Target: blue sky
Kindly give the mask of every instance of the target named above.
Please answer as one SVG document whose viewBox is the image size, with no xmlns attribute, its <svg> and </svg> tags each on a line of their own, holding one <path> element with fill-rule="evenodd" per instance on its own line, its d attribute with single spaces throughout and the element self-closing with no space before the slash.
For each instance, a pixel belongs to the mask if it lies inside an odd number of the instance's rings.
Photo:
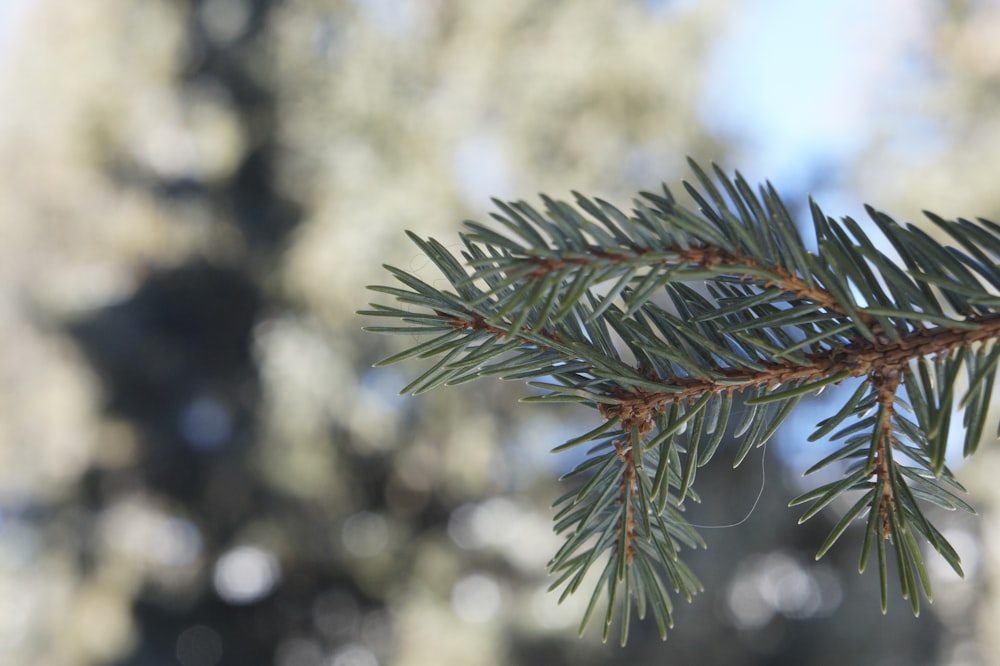
<svg viewBox="0 0 1000 666">
<path fill-rule="evenodd" d="M 753 182 L 770 179 L 781 193 L 794 196 L 812 194 L 827 214 L 865 219 L 858 193 L 846 190 L 851 183 L 850 170 L 872 139 L 902 134 L 916 146 L 929 142 L 916 115 L 902 115 L 895 103 L 901 91 L 911 95 L 928 84 L 915 47 L 925 38 L 931 17 L 926 8 L 903 1 L 844 0 L 840 2 L 805 2 L 801 0 L 748 0 L 719 36 L 709 67 L 710 83 L 701 108 L 708 125 L 742 144 L 730 166 L 738 168 Z M 803 447 L 803 440 L 821 418 L 856 387 L 852 385 L 829 390 L 822 400 L 793 412 L 776 442 L 783 461 L 793 470 L 802 471 L 831 448 L 829 443 L 819 442 Z M 821 171 L 832 176 L 822 190 L 815 191 L 814 175 Z M 960 418 L 952 438 L 961 441 Z"/>
<path fill-rule="evenodd" d="M 0 45 L 7 37 L 7 33 L 15 24 L 16 16 L 16 12 L 31 2 L 31 0 L 0 0 Z"/>
<path fill-rule="evenodd" d="M 747 145 L 737 165 L 751 180 L 770 179 L 780 190 L 807 188 L 811 171 L 816 168 L 846 169 L 875 129 L 875 122 L 881 118 L 886 98 L 881 91 L 913 84 L 920 75 L 909 49 L 920 36 L 927 16 L 911 3 L 891 1 L 872 3 L 861 0 L 843 0 L 839 2 L 804 2 L 800 0 L 750 0 L 739 5 L 741 10 L 717 38 L 718 43 L 711 61 L 709 90 L 702 101 L 702 111 L 710 126 L 743 139 Z"/>
</svg>

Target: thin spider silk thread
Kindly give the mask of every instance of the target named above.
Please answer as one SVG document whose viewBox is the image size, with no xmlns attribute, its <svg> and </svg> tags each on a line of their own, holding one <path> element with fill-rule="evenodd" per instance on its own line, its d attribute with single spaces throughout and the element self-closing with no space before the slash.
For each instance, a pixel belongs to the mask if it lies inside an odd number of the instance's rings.
<svg viewBox="0 0 1000 666">
<path fill-rule="evenodd" d="M 735 527 L 743 524 L 751 517 L 759 504 L 765 488 L 766 482 L 766 467 L 765 465 L 767 446 L 765 445 L 762 452 L 761 459 L 761 485 L 755 500 L 748 513 L 740 520 L 734 523 L 722 525 L 710 525 L 690 523 L 692 527 L 707 529 L 723 529 Z"/>
</svg>

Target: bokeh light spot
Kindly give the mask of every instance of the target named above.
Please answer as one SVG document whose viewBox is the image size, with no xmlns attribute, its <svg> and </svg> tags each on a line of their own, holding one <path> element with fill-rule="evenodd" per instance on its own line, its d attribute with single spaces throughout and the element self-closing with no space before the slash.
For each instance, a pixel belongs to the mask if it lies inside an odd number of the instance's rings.
<svg viewBox="0 0 1000 666">
<path fill-rule="evenodd" d="M 452 590 L 451 597 L 451 604 L 454 611 L 462 620 L 470 624 L 483 624 L 493 619 L 499 610 L 502 602 L 500 588 L 492 577 L 481 574 L 472 574 L 457 581 Z"/>
<path fill-rule="evenodd" d="M 214 568 L 213 583 L 217 594 L 226 602 L 236 605 L 250 604 L 264 597 L 274 589 L 280 580 L 281 574 L 279 564 L 273 554 L 255 546 L 241 546 L 225 552 L 217 561 Z"/>
<path fill-rule="evenodd" d="M 165 517 L 154 526 L 151 533 L 148 549 L 150 559 L 164 566 L 185 566 L 192 563 L 200 553 L 202 548 L 201 531 L 191 522 L 182 518 Z"/>
<path fill-rule="evenodd" d="M 182 437 L 194 448 L 200 450 L 216 450 L 229 440 L 232 430 L 232 420 L 228 410 L 217 401 L 210 398 L 201 397 L 190 402 L 182 411 L 179 421 L 179 427 Z"/>
<path fill-rule="evenodd" d="M 338 650 L 329 662 L 331 666 L 378 666 L 378 661 L 374 654 L 366 647 L 358 644 L 350 644 Z"/>
<path fill-rule="evenodd" d="M 558 539 L 553 535 L 548 521 L 537 513 L 520 507 L 506 497 L 496 497 L 477 503 L 463 504 L 450 513 L 447 530 L 449 536 L 456 545 L 464 550 L 496 549 L 517 566 L 526 571 L 534 571 L 544 566 L 550 552 L 558 546 Z"/>
<path fill-rule="evenodd" d="M 347 518 L 343 524 L 341 534 L 344 547 L 351 554 L 357 557 L 364 558 L 374 557 L 382 553 L 388 545 L 389 539 L 389 530 L 385 520 L 381 515 L 371 512 L 359 512 Z"/>
<path fill-rule="evenodd" d="M 564 603 L 559 603 L 559 595 L 551 592 L 546 585 L 542 585 L 531 595 L 531 619 L 537 628 L 550 631 L 563 629 L 578 624 L 581 616 L 585 609 L 586 595 L 572 595 L 566 599 Z"/>
<path fill-rule="evenodd" d="M 795 558 L 785 553 L 775 552 L 766 555 L 749 558 L 738 567 L 726 593 L 727 608 L 735 625 L 742 629 L 750 630 L 762 628 L 777 614 L 792 619 L 803 619 L 830 615 L 842 602 L 842 590 L 837 576 L 823 565 L 805 566 Z"/>
<path fill-rule="evenodd" d="M 98 531 L 101 540 L 109 551 L 118 553 L 141 565 L 157 567 L 182 567 L 192 564 L 201 554 L 203 545 L 201 531 L 193 522 L 170 514 L 150 504 L 145 498 L 137 497 L 121 501 L 103 511 L 98 521 Z"/>
</svg>

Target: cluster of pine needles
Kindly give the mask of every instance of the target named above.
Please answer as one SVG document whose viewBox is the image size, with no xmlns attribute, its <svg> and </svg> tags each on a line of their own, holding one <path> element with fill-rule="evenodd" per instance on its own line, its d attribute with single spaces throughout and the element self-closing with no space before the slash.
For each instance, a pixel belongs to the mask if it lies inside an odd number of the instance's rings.
<svg viewBox="0 0 1000 666">
<path fill-rule="evenodd" d="M 604 599 L 603 629 L 606 640 L 617 616 L 624 644 L 632 615 L 652 617 L 663 637 L 673 625 L 673 596 L 689 599 L 703 586 L 681 558 L 682 547 L 704 547 L 703 539 L 683 515 L 685 502 L 695 498 L 696 470 L 710 461 L 724 439 L 737 442 L 734 466 L 767 442 L 804 396 L 855 377 L 858 388 L 836 411 L 818 423 L 809 440 L 828 438 L 837 448 L 806 472 L 833 469 L 835 479 L 794 498 L 790 505 L 807 505 L 801 523 L 833 504 L 842 512 L 816 555 L 821 558 L 855 521 L 863 524 L 859 569 L 864 572 L 874 551 L 885 613 L 891 567 L 915 614 L 932 591 L 919 538 L 962 576 L 960 557 L 923 512 L 925 503 L 971 511 L 945 461 L 953 415 L 961 414 L 966 457 L 974 452 L 983 435 L 1000 353 L 1000 225 L 986 220 L 946 220 L 928 213 L 933 234 L 869 208 L 866 226 L 849 217 L 834 221 L 810 201 L 815 250 L 808 250 L 787 208 L 770 184 L 754 189 L 737 173 L 732 179 L 715 166 L 710 173 L 691 162 L 696 184 L 683 183 L 695 206 L 682 206 L 668 189 L 640 195 L 627 213 L 604 201 L 576 194 L 573 204 L 542 197 L 544 208 L 498 201 L 493 225 L 467 221 L 457 254 L 435 240 L 408 234 L 450 284 L 441 290 L 403 270 L 387 265 L 398 285 L 370 287 L 397 300 L 396 305 L 374 304 L 362 314 L 389 320 L 367 330 L 421 337 L 421 341 L 381 361 L 380 366 L 415 357 L 434 361 L 402 391 L 417 393 L 486 376 L 525 381 L 537 390 L 527 401 L 583 403 L 601 414 L 600 426 L 554 448 L 584 447 L 587 455 L 566 477 L 570 489 L 556 501 L 555 531 L 566 539 L 548 565 L 563 599 L 586 585 L 592 589 L 581 631 Z M 868 234 L 876 229 L 883 238 L 877 244 Z"/>
</svg>

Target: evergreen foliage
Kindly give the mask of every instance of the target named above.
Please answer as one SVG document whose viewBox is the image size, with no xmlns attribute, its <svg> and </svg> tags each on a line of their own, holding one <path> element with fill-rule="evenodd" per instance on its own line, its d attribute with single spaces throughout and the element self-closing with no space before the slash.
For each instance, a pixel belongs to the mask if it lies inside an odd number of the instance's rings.
<svg viewBox="0 0 1000 666">
<path fill-rule="evenodd" d="M 617 616 L 624 644 L 631 617 L 651 614 L 663 637 L 672 625 L 672 596 L 689 599 L 703 587 L 681 558 L 681 548 L 705 545 L 682 511 L 694 494 L 697 469 L 710 461 L 726 434 L 740 442 L 733 466 L 767 441 L 804 396 L 850 378 L 861 378 L 857 389 L 837 411 L 819 422 L 809 441 L 829 436 L 838 447 L 806 473 L 832 468 L 838 477 L 791 500 L 790 505 L 807 505 L 802 523 L 845 496 L 848 506 L 816 554 L 821 558 L 853 523 L 864 523 L 859 569 L 865 571 L 874 550 L 885 613 L 891 568 L 915 615 L 931 588 L 918 538 L 927 542 L 961 576 L 960 557 L 924 513 L 926 503 L 971 511 L 945 462 L 953 413 L 962 412 L 965 456 L 974 453 L 982 436 L 1000 356 L 1000 267 L 1000 225 L 984 220 L 928 218 L 950 239 L 943 245 L 913 224 L 902 225 L 869 206 L 868 215 L 899 256 L 898 265 L 848 216 L 837 222 L 810 202 L 817 252 L 807 250 L 784 204 L 770 184 L 754 189 L 738 174 L 730 179 L 716 166 L 710 174 L 691 162 L 696 184 L 684 184 L 698 211 L 681 206 L 668 189 L 640 195 L 630 213 L 577 194 L 573 205 L 543 197 L 544 211 L 522 202 L 498 203 L 493 226 L 467 221 L 459 257 L 435 240 L 408 234 L 451 284 L 441 290 L 396 267 L 386 266 L 401 285 L 370 287 L 399 301 L 397 305 L 374 304 L 362 314 L 386 318 L 390 324 L 367 327 L 373 332 L 427 336 L 425 340 L 379 362 L 381 366 L 410 358 L 437 359 L 402 391 L 417 393 L 486 376 L 525 381 L 541 391 L 526 401 L 582 403 L 599 411 L 603 424 L 555 448 L 585 447 L 586 459 L 565 477 L 571 487 L 557 502 L 554 530 L 566 539 L 549 564 L 562 600 L 586 583 L 594 587 L 580 631 L 600 606 L 605 640 Z"/>
</svg>

